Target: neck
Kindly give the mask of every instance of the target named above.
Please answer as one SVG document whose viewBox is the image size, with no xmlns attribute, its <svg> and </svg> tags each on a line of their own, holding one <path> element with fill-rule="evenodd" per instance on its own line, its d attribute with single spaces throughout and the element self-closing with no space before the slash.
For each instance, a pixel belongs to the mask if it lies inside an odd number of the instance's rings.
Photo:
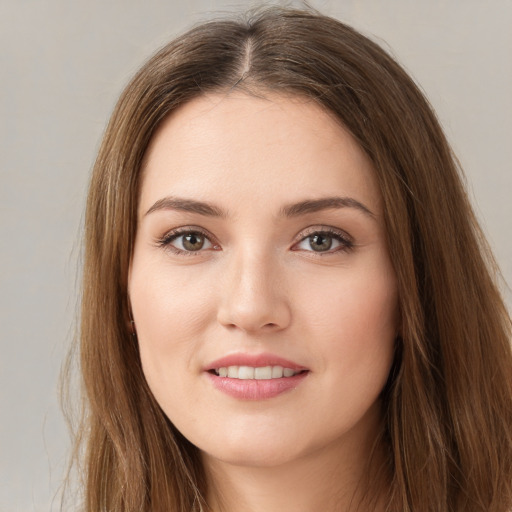
<svg viewBox="0 0 512 512">
<path fill-rule="evenodd" d="M 362 439 L 358 435 L 338 440 L 293 460 L 273 466 L 240 464 L 217 460 L 203 453 L 203 460 L 206 471 L 209 492 L 208 501 L 211 512 L 266 512 L 276 510 L 292 510 L 296 512 L 308 512 L 320 510 L 324 512 L 380 512 L 385 510 L 383 493 L 378 489 L 385 489 L 388 474 L 384 468 L 386 459 L 382 443 L 376 444 L 375 437 Z"/>
</svg>

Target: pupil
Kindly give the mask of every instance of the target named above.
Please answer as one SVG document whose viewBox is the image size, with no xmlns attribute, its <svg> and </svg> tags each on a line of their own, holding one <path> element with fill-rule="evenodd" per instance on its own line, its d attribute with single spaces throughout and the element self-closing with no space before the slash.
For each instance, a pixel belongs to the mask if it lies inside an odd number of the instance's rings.
<svg viewBox="0 0 512 512">
<path fill-rule="evenodd" d="M 184 236 L 183 244 L 184 248 L 191 251 L 195 251 L 199 250 L 203 247 L 204 243 L 204 237 L 198 234 L 191 233 Z"/>
<path fill-rule="evenodd" d="M 330 249 L 332 245 L 332 239 L 331 237 L 319 234 L 317 234 L 310 237 L 310 245 L 313 250 L 319 252 L 326 251 Z"/>
</svg>

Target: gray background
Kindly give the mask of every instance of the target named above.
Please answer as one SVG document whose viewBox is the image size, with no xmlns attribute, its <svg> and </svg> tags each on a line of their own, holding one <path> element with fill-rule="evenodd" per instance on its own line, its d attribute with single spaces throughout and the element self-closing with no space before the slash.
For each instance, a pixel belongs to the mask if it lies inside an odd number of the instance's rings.
<svg viewBox="0 0 512 512">
<path fill-rule="evenodd" d="M 124 84 L 148 55 L 173 36 L 214 13 L 239 10 L 255 3 L 214 0 L 177 1 L 1 0 L 0 5 L 0 173 L 0 351 L 0 512 L 57 510 L 58 501 L 53 499 L 62 479 L 68 436 L 58 404 L 57 390 L 59 367 L 72 336 L 76 304 L 80 230 L 87 180 L 106 121 Z M 345 0 L 317 1 L 310 4 L 355 26 L 390 50 L 420 83 L 433 104 L 466 171 L 472 200 L 507 280 L 512 283 L 512 209 L 510 197 L 512 189 L 512 0 Z M 505 292 L 510 305 L 511 292 Z"/>
</svg>

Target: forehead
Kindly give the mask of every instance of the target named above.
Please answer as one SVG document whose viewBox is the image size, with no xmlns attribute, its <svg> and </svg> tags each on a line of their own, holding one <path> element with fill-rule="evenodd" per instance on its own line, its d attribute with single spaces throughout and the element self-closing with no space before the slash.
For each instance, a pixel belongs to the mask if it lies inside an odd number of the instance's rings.
<svg viewBox="0 0 512 512">
<path fill-rule="evenodd" d="M 310 99 L 270 94 L 262 98 L 237 92 L 228 94 L 208 94 L 195 99 L 181 107 L 166 118 L 155 134 L 146 153 L 140 202 L 141 210 L 165 195 L 175 195 L 210 201 L 228 199 L 235 205 L 237 198 L 244 202 L 249 196 L 252 202 L 260 201 L 262 207 L 273 199 L 300 200 L 306 195 L 311 198 L 334 194 L 355 195 L 367 202 L 377 211 L 380 205 L 380 195 L 370 160 L 350 134 L 335 117 Z"/>
</svg>

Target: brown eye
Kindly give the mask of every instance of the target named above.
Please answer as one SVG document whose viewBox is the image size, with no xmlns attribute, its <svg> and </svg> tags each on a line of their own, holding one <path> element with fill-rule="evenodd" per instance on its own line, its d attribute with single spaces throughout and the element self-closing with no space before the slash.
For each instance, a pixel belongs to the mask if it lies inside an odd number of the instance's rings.
<svg viewBox="0 0 512 512">
<path fill-rule="evenodd" d="M 203 248 L 205 241 L 205 237 L 198 233 L 190 233 L 182 236 L 182 244 L 184 249 L 188 251 L 197 251 Z"/>
<path fill-rule="evenodd" d="M 185 230 L 183 231 L 171 233 L 163 238 L 160 242 L 161 247 L 167 247 L 178 253 L 197 253 L 206 250 L 216 248 L 205 234 L 198 231 L 193 231 Z"/>
<path fill-rule="evenodd" d="M 318 233 L 308 237 L 309 245 L 312 250 L 316 252 L 322 252 L 330 250 L 333 244 L 333 240 L 331 236 L 322 233 Z"/>
<path fill-rule="evenodd" d="M 292 250 L 319 253 L 334 253 L 351 250 L 354 246 L 354 242 L 347 234 L 340 230 L 333 231 L 329 230 L 319 230 L 307 234 L 298 243 L 293 246 Z"/>
</svg>

